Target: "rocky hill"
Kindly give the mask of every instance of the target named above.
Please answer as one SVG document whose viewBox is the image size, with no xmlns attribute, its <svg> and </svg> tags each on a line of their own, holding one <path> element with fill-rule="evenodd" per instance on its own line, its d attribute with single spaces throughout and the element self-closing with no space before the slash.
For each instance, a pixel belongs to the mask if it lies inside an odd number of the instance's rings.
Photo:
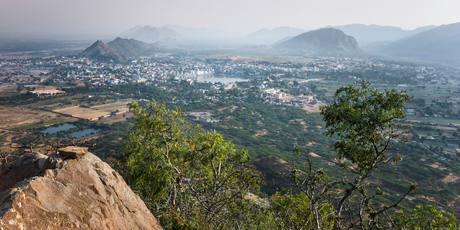
<svg viewBox="0 0 460 230">
<path fill-rule="evenodd" d="M 83 51 L 80 56 L 89 58 L 94 59 L 104 60 L 123 61 L 131 60 L 144 55 L 149 55 L 156 52 L 184 52 L 184 49 L 164 44 L 159 42 L 150 44 L 140 41 L 133 39 L 128 39 L 119 37 L 114 40 L 105 44 L 100 40 L 97 41 Z"/>
<path fill-rule="evenodd" d="M 60 150 L 60 156 L 51 157 L 38 153 L 33 153 L 26 155 L 21 159 L 6 166 L 0 168 L 0 229 L 147 229 L 162 229 L 155 218 L 150 212 L 142 201 L 127 185 L 121 176 L 107 164 L 91 153 L 87 153 L 87 149 L 78 147 L 69 147 Z"/>
<path fill-rule="evenodd" d="M 337 29 L 330 28 L 321 29 L 307 32 L 294 37 L 286 41 L 274 45 L 274 49 L 281 53 L 308 55 L 348 55 L 361 54 L 362 52 L 358 45 L 357 41 L 353 37 L 349 36 Z"/>
<path fill-rule="evenodd" d="M 91 58 L 91 59 L 112 60 L 124 60 L 125 58 L 114 49 L 100 40 L 98 40 L 90 46 L 83 51 L 80 55 L 83 57 Z"/>
<path fill-rule="evenodd" d="M 453 23 L 455 24 L 444 25 L 418 34 L 408 38 L 397 41 L 388 45 L 379 52 L 393 56 L 422 60 L 444 62 L 452 62 L 456 63 L 460 62 L 460 23 Z"/>
</svg>

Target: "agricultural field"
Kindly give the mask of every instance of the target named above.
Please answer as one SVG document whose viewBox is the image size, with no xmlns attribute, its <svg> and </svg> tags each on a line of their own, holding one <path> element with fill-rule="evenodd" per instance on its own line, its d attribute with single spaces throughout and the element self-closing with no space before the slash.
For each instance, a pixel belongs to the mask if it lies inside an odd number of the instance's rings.
<svg viewBox="0 0 460 230">
<path fill-rule="evenodd" d="M 58 123 L 65 120 L 60 115 L 50 112 L 41 110 L 37 110 L 28 108 L 20 107 L 0 106 L 0 128 L 7 129 L 19 128 L 29 126 L 29 125 L 40 124 L 44 125 L 48 124 Z"/>
<path fill-rule="evenodd" d="M 101 110 L 111 109 L 112 108 L 125 107 L 127 108 L 126 104 L 128 103 L 126 102 L 123 102 L 119 103 L 114 103 L 102 105 L 95 106 L 91 107 L 94 109 Z"/>
<path fill-rule="evenodd" d="M 53 112 L 58 113 L 60 113 L 76 117 L 77 116 L 82 114 L 86 114 L 96 112 L 94 109 L 80 106 L 72 106 L 74 107 L 70 107 L 61 109 L 53 110 Z"/>
<path fill-rule="evenodd" d="M 129 111 L 129 109 L 126 105 L 126 103 L 110 103 L 112 104 L 101 105 L 95 106 L 90 108 L 85 106 L 76 106 L 60 109 L 53 110 L 53 112 L 68 115 L 76 118 L 92 120 L 96 120 L 101 117 L 107 117 L 113 114 L 119 114 L 124 113 Z"/>
</svg>

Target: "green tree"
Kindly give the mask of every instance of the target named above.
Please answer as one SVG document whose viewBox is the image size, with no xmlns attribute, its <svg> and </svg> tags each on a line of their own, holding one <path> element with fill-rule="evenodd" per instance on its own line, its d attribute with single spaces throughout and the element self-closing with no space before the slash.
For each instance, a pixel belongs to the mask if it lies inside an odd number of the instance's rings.
<svg viewBox="0 0 460 230">
<path fill-rule="evenodd" d="M 441 138 L 444 143 L 447 139 L 448 138 L 444 135 L 442 135 Z"/>
<path fill-rule="evenodd" d="M 404 211 L 398 211 L 389 222 L 387 226 L 388 228 L 401 229 L 439 229 L 458 230 L 459 228 L 457 221 L 454 215 L 449 213 L 442 213 L 436 210 L 434 206 L 429 205 L 425 208 L 419 205 L 417 205 L 412 214 L 410 214 Z"/>
<path fill-rule="evenodd" d="M 19 84 L 18 83 L 16 90 L 19 94 L 22 90 L 24 90 L 24 86 Z"/>
<path fill-rule="evenodd" d="M 259 207 L 254 201 L 243 199 L 249 190 L 256 190 L 260 181 L 260 174 L 248 163 L 249 157 L 246 150 L 236 150 L 232 142 L 224 140 L 221 134 L 214 132 L 204 132 L 201 127 L 191 125 L 182 118 L 183 113 L 180 109 L 172 110 L 166 109 L 164 104 L 154 101 L 142 109 L 135 101 L 129 104 L 130 109 L 137 117 L 125 139 L 124 154 L 124 164 L 127 169 L 126 178 L 133 188 L 138 191 L 151 210 L 158 216 L 163 228 L 190 229 L 206 228 L 210 229 L 233 228 L 254 224 L 249 217 L 259 212 L 249 210 Z"/>
<path fill-rule="evenodd" d="M 369 176 L 383 164 L 391 161 L 396 162 L 402 159 L 398 154 L 389 154 L 388 151 L 395 141 L 407 141 L 406 135 L 409 131 L 408 126 L 397 122 L 406 117 L 402 106 L 410 99 L 404 91 L 399 92 L 394 89 L 380 92 L 370 87 L 370 83 L 363 80 L 354 84 L 348 84 L 338 89 L 335 93 L 334 102 L 329 105 L 321 107 L 321 114 L 326 125 L 327 135 L 339 138 L 332 147 L 341 163 L 337 164 L 350 172 L 350 181 L 345 183 L 344 193 L 337 203 L 335 223 L 335 228 L 344 228 L 353 219 L 357 218 L 360 225 L 371 225 L 378 224 L 377 216 L 392 207 L 396 207 L 398 202 L 377 211 L 370 205 L 375 196 L 369 195 L 370 186 L 368 180 Z M 349 203 L 350 199 L 354 193 L 358 193 L 362 200 L 354 205 Z M 353 213 L 357 216 L 344 218 L 343 213 L 346 208 L 346 213 Z M 373 192 L 377 195 L 381 195 L 380 189 L 376 188 Z M 412 185 L 407 193 L 416 188 L 416 185 Z M 370 217 L 365 218 L 366 214 Z"/>
<path fill-rule="evenodd" d="M 290 193 L 284 194 L 278 192 L 270 197 L 270 204 L 273 215 L 273 221 L 279 229 L 333 229 L 334 220 L 332 215 L 333 211 L 332 207 L 328 202 L 324 200 L 320 203 L 312 206 L 310 198 L 305 193 L 291 194 Z"/>
<path fill-rule="evenodd" d="M 388 90 L 381 92 L 369 87 L 369 82 L 361 81 L 354 84 L 347 84 L 336 91 L 334 100 L 332 104 L 321 107 L 321 113 L 327 129 L 327 134 L 338 139 L 331 147 L 336 153 L 338 164 L 346 173 L 339 180 L 331 180 L 324 169 L 314 169 L 306 153 L 309 170 L 303 171 L 294 169 L 291 174 L 294 184 L 299 190 L 301 195 L 293 196 L 288 194 L 280 198 L 276 194 L 271 198 L 274 219 L 280 228 L 285 229 L 394 229 L 435 229 L 439 228 L 456 229 L 456 219 L 449 213 L 443 215 L 430 206 L 425 210 L 419 207 L 415 210 L 415 214 L 410 214 L 400 211 L 393 215 L 388 210 L 398 207 L 399 203 L 418 185 L 412 183 L 407 192 L 391 205 L 381 206 L 375 202 L 376 198 L 385 194 L 376 186 L 371 186 L 369 176 L 381 166 L 389 162 L 395 162 L 401 159 L 397 153 L 400 150 L 393 151 L 392 144 L 396 142 L 405 142 L 409 131 L 408 127 L 399 122 L 406 117 L 403 109 L 404 103 L 409 100 L 404 91 Z M 300 155 L 300 150 L 297 148 L 293 151 Z"/>
<path fill-rule="evenodd" d="M 426 136 L 422 136 L 420 139 L 420 140 L 423 144 L 427 139 L 427 137 Z"/>
</svg>

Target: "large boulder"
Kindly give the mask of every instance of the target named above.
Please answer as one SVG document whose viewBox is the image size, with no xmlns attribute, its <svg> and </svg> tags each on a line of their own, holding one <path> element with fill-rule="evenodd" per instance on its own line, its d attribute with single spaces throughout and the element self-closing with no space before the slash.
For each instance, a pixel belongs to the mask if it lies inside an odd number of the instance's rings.
<svg viewBox="0 0 460 230">
<path fill-rule="evenodd" d="M 127 185 L 121 176 L 107 164 L 94 155 L 89 153 L 77 159 L 59 156 L 55 157 L 49 157 L 39 153 L 30 153 L 13 163 L 0 168 L 0 229 L 119 229 L 162 229 L 162 228 L 143 202 Z"/>
</svg>

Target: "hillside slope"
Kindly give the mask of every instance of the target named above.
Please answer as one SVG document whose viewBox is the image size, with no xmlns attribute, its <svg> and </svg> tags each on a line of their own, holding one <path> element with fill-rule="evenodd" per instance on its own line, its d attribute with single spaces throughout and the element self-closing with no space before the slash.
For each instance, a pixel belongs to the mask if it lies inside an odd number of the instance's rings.
<svg viewBox="0 0 460 230">
<path fill-rule="evenodd" d="M 79 56 L 86 57 L 92 59 L 98 59 L 108 61 L 108 60 L 119 61 L 125 61 L 134 59 L 144 55 L 149 55 L 156 52 L 184 52 L 184 49 L 164 44 L 160 42 L 150 44 L 140 41 L 133 39 L 128 39 L 119 37 L 114 40 L 105 44 L 100 40 L 97 41 L 83 51 Z"/>
<path fill-rule="evenodd" d="M 344 55 L 360 54 L 362 52 L 358 45 L 357 41 L 352 37 L 347 35 L 338 29 L 328 28 L 312 31 L 306 32 L 286 41 L 277 44 L 273 47 L 281 52 L 285 52 L 295 54 L 316 54 L 335 55 L 339 54 Z"/>
<path fill-rule="evenodd" d="M 437 27 L 433 29 L 423 32 L 408 38 L 397 41 L 388 45 L 381 50 L 381 53 L 393 56 L 422 60 L 446 62 L 460 62 L 460 23 L 451 24 Z"/>
</svg>

